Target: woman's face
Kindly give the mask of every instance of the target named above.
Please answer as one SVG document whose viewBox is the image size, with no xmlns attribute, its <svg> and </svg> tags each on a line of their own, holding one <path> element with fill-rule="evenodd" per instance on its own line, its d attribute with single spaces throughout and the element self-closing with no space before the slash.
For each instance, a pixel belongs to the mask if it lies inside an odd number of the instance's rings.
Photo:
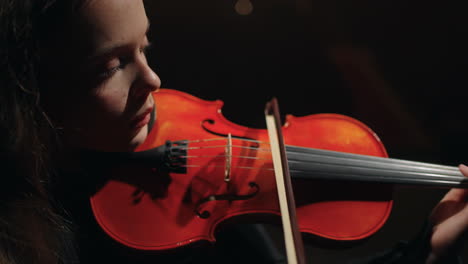
<svg viewBox="0 0 468 264">
<path fill-rule="evenodd" d="M 57 57 L 62 57 L 63 64 L 56 68 L 57 75 L 53 90 L 53 96 L 47 95 L 46 101 L 53 117 L 57 118 L 59 125 L 63 125 L 63 133 L 67 143 L 76 148 L 85 148 L 106 151 L 125 151 L 132 150 L 144 141 L 147 135 L 147 127 L 150 112 L 154 107 L 154 103 L 151 93 L 160 87 L 160 79 L 148 65 L 145 55 L 145 51 L 149 44 L 146 34 L 148 30 L 149 25 L 142 0 L 92 0 L 86 2 L 81 8 L 70 29 L 69 36 L 63 45 L 71 48 L 64 51 L 57 50 Z"/>
</svg>

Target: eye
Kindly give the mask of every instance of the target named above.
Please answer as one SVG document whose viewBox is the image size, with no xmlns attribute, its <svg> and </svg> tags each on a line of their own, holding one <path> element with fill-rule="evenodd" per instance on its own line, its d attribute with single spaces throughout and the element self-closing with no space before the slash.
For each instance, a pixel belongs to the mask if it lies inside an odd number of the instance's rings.
<svg viewBox="0 0 468 264">
<path fill-rule="evenodd" d="M 117 59 L 117 65 L 109 68 L 103 71 L 99 74 L 101 78 L 107 79 L 111 77 L 117 72 L 123 69 L 129 64 L 131 60 L 129 58 L 121 57 Z"/>
<path fill-rule="evenodd" d="M 140 48 L 140 53 L 145 54 L 147 54 L 148 50 L 150 50 L 152 48 L 152 44 L 150 43 L 149 43 L 144 46 L 145 47 Z"/>
<path fill-rule="evenodd" d="M 123 69 L 134 60 L 133 55 L 127 55 L 129 56 L 125 56 L 115 57 L 107 62 L 105 64 L 102 69 L 98 74 L 100 79 L 101 79 L 105 80 L 110 78 L 115 75 L 114 74 Z M 142 54 L 145 55 L 150 48 L 152 43 L 147 43 L 149 44 L 146 44 L 137 50 Z"/>
</svg>

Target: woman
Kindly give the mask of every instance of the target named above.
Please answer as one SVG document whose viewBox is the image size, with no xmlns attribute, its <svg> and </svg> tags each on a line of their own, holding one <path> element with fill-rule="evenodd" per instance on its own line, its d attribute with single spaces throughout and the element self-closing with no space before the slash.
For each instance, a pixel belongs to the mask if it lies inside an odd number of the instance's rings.
<svg viewBox="0 0 468 264">
<path fill-rule="evenodd" d="M 98 231 L 86 230 L 81 223 L 91 217 L 76 207 L 81 207 L 88 192 L 87 186 L 76 185 L 76 180 L 93 179 L 93 174 L 80 157 L 82 150 L 107 151 L 131 151 L 144 141 L 148 132 L 149 117 L 154 107 L 151 93 L 160 87 L 161 81 L 147 64 L 145 51 L 149 44 L 146 36 L 149 25 L 142 0 L 110 0 L 106 1 L 90 0 L 0 0 L 1 31 L 0 50 L 1 86 L 0 109 L 1 166 L 7 168 L 2 175 L 7 184 L 2 184 L 0 222 L 0 263 L 77 263 L 70 229 L 75 229 L 82 263 L 95 262 L 104 257 L 95 255 L 92 247 L 98 245 L 91 235 Z M 468 214 L 465 201 L 466 191 L 452 190 L 435 209 L 433 215 L 434 230 L 431 234 L 432 249 L 420 254 L 419 259 L 434 263 L 450 252 L 466 229 Z M 179 261 L 194 262 L 211 254 L 192 251 L 187 253 L 196 257 L 174 257 Z M 461 172 L 468 176 L 468 168 L 460 166 Z M 66 210 L 62 210 L 55 200 L 62 202 Z M 67 222 L 68 217 L 75 221 L 74 225 Z M 165 260 L 175 258 L 164 256 Z"/>
<path fill-rule="evenodd" d="M 8 184 L 2 184 L 1 243 L 0 260 L 7 263 L 34 263 L 27 258 L 34 259 L 41 263 L 67 262 L 65 249 L 60 249 L 61 240 L 71 241 L 61 237 L 70 233 L 64 227 L 66 222 L 54 213 L 49 194 L 55 182 L 47 177 L 59 172 L 76 170 L 74 155 L 77 148 L 90 148 L 98 150 L 125 151 L 133 149 L 146 138 L 146 124 L 141 124 L 140 120 L 153 106 L 154 102 L 149 94 L 160 87 L 160 79 L 147 65 L 143 50 L 149 45 L 146 35 L 148 24 L 141 1 L 117 1 L 104 8 L 110 8 L 104 13 L 99 1 L 1 1 L 1 6 L 1 72 L 1 141 L 2 165 L 8 165 L 8 170 L 1 174 Z M 122 7 L 129 16 L 125 28 L 115 28 L 112 14 L 122 12 Z"/>
</svg>

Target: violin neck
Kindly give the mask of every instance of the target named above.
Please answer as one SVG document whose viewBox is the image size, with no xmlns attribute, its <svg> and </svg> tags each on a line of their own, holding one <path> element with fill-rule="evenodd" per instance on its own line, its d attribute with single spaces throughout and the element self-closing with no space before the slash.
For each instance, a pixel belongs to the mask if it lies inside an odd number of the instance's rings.
<svg viewBox="0 0 468 264">
<path fill-rule="evenodd" d="M 290 172 L 292 178 L 313 179 L 339 180 L 344 181 L 355 181 L 396 184 L 405 185 L 419 185 L 448 188 L 456 187 L 461 188 L 468 188 L 468 179 L 461 174 L 457 167 L 440 165 L 428 163 L 370 156 L 332 151 L 292 146 L 286 146 L 288 161 Z"/>
</svg>

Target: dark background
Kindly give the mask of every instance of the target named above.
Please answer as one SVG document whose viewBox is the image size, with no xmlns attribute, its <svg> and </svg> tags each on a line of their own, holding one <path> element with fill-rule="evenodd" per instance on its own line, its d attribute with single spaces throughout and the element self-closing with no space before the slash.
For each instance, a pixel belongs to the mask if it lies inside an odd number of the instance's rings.
<svg viewBox="0 0 468 264">
<path fill-rule="evenodd" d="M 467 87 L 467 17 L 461 1 L 413 1 L 399 0 L 390 1 L 284 0 L 251 0 L 253 11 L 250 15 L 238 15 L 234 7 L 238 0 L 172 0 L 168 1 L 147 1 L 147 12 L 151 22 L 150 38 L 154 45 L 149 54 L 150 64 L 162 79 L 163 87 L 181 90 L 207 100 L 224 100 L 223 114 L 232 122 L 251 127 L 265 128 L 263 110 L 266 102 L 274 96 L 278 98 L 282 113 L 300 116 L 318 113 L 339 113 L 353 117 L 363 122 L 376 132 L 386 147 L 390 157 L 452 165 L 468 162 L 466 150 L 468 146 Z M 355 248 L 343 250 L 323 249 L 310 244 L 305 247 L 312 263 L 338 263 L 353 256 L 363 256 L 392 246 L 401 239 L 410 239 L 420 229 L 431 209 L 446 191 L 440 190 L 406 187 L 395 190 L 395 206 L 387 223 L 374 237 Z M 273 235 L 278 236 L 277 228 L 271 227 Z"/>
</svg>

